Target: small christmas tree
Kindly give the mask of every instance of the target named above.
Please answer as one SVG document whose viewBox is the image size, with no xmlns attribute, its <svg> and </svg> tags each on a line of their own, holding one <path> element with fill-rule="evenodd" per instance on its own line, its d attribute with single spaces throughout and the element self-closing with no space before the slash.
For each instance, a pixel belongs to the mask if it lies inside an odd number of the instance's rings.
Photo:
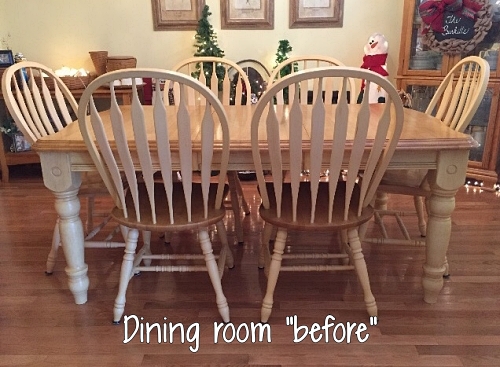
<svg viewBox="0 0 500 367">
<path fill-rule="evenodd" d="M 282 62 L 288 59 L 289 57 L 288 53 L 292 51 L 292 48 L 288 40 L 280 40 L 276 55 L 276 59 L 275 61 L 276 63 L 274 68 L 275 68 Z M 280 77 L 286 76 L 287 75 L 291 73 L 292 69 L 292 65 L 288 65 L 286 66 L 280 70 Z M 296 63 L 294 63 L 294 71 L 298 71 L 298 67 Z"/>
<path fill-rule="evenodd" d="M 288 40 L 280 40 L 276 55 L 275 64 L 274 69 L 282 62 L 289 58 L 288 53 L 292 51 L 292 48 Z M 279 73 L 280 78 L 284 77 L 292 72 L 292 66 L 294 72 L 298 71 L 298 63 L 293 63 L 287 65 L 281 69 Z M 284 102 L 288 105 L 288 87 L 283 90 L 283 94 Z"/>
<path fill-rule="evenodd" d="M 196 41 L 194 45 L 196 47 L 196 51 L 193 55 L 197 57 L 206 56 L 224 57 L 224 51 L 220 49 L 217 43 L 217 37 L 213 29 L 213 27 L 208 20 L 208 17 L 212 14 L 209 10 L 209 6 L 205 5 L 202 12 L 202 17 L 198 22 L 198 27 L 196 31 L 195 39 Z M 204 63 L 204 70 L 208 86 L 212 75 L 212 64 Z M 216 73 L 219 80 L 223 79 L 225 72 L 224 67 L 216 67 Z M 198 78 L 200 73 L 199 66 L 197 66 L 197 71 L 193 73 L 193 77 Z"/>
</svg>

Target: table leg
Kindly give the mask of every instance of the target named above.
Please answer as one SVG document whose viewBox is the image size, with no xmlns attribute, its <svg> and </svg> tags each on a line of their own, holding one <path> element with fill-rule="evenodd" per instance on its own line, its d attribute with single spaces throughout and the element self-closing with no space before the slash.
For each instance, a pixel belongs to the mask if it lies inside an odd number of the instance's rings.
<svg viewBox="0 0 500 367">
<path fill-rule="evenodd" d="M 440 151 L 438 155 L 437 170 L 429 172 L 429 180 L 432 194 L 427 203 L 429 212 L 426 241 L 426 261 L 423 267 L 423 276 L 422 283 L 424 291 L 424 301 L 428 303 L 436 303 L 439 293 L 443 286 L 443 275 L 445 271 L 445 261 L 451 233 L 451 215 L 455 206 L 455 195 L 459 187 L 464 184 L 466 175 L 468 155 L 468 151 Z"/>
<path fill-rule="evenodd" d="M 83 225 L 80 216 L 80 202 L 78 196 L 78 191 L 81 184 L 81 178 L 79 172 L 71 172 L 70 157 L 64 153 L 41 153 L 40 156 L 43 177 L 45 186 L 52 191 L 55 197 L 55 208 L 59 218 L 59 227 L 62 246 L 66 261 L 66 266 L 65 270 L 68 277 L 68 285 L 74 297 L 76 304 L 83 304 L 87 302 L 87 293 L 89 285 L 89 280 L 87 274 L 88 267 L 84 260 L 84 236 Z"/>
</svg>

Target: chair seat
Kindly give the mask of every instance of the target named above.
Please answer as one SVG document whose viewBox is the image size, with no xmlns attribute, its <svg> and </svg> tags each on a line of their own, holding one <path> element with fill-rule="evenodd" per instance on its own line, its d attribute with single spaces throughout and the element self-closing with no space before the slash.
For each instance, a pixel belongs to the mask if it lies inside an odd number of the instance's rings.
<svg viewBox="0 0 500 367">
<path fill-rule="evenodd" d="M 144 183 L 139 183 L 139 196 L 145 199 L 140 201 L 140 206 L 141 222 L 137 221 L 130 191 L 127 192 L 126 202 L 128 215 L 128 219 L 124 217 L 122 209 L 115 207 L 112 211 L 111 215 L 118 223 L 126 226 L 132 228 L 149 231 L 163 231 L 180 229 L 185 230 L 195 229 L 215 224 L 223 219 L 225 215 L 225 207 L 223 206 L 219 209 L 215 209 L 216 183 L 211 183 L 210 194 L 208 202 L 208 216 L 204 219 L 204 212 L 202 194 L 202 188 L 200 184 L 193 184 L 192 201 L 192 220 L 188 223 L 187 216 L 187 210 L 184 198 L 184 190 L 181 182 L 175 182 L 173 185 L 173 205 L 175 209 L 174 220 L 174 224 L 170 223 L 169 207 L 164 187 L 162 183 L 155 183 L 154 191 L 156 207 L 157 223 L 153 225 L 149 200 L 147 200 L 147 191 Z M 229 191 L 229 187 L 225 184 L 224 191 L 224 197 Z"/>
<path fill-rule="evenodd" d="M 282 204 L 281 218 L 277 218 L 274 187 L 272 182 L 266 183 L 266 185 L 270 200 L 270 209 L 265 209 L 262 205 L 259 211 L 261 216 L 264 221 L 278 227 L 299 230 L 328 230 L 333 231 L 356 227 L 369 220 L 373 214 L 373 208 L 370 206 L 364 208 L 360 216 L 358 216 L 356 210 L 359 200 L 359 189 L 358 185 L 354 190 L 347 221 L 343 221 L 344 213 L 344 203 L 346 187 L 346 182 L 339 180 L 335 197 L 332 222 L 328 223 L 328 201 L 329 191 L 328 182 L 320 182 L 314 223 L 310 223 L 311 203 L 311 187 L 310 182 L 301 182 L 298 196 L 297 215 L 297 221 L 293 221 L 292 216 L 292 205 L 291 184 L 287 182 L 283 183 Z"/>
</svg>

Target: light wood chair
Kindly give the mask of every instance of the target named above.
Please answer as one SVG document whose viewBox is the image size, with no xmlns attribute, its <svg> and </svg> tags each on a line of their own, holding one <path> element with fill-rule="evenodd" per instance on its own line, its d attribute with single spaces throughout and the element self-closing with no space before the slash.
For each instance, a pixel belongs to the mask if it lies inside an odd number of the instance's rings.
<svg viewBox="0 0 500 367">
<path fill-rule="evenodd" d="M 332 66 L 347 66 L 338 59 L 324 55 L 303 55 L 289 58 L 276 66 L 272 71 L 269 79 L 268 86 L 280 80 L 283 76 L 300 71 L 314 68 Z M 340 89 L 342 86 L 336 78 L 325 79 L 325 83 L 323 91 L 325 100 L 335 104 L 337 98 L 337 94 L 341 93 Z M 310 104 L 313 98 L 311 93 L 313 87 L 311 83 L 303 81 L 299 86 L 299 100 L 301 104 Z M 288 97 L 291 102 L 295 93 L 295 89 L 292 85 L 276 96 L 277 104 L 284 104 Z M 357 87 L 354 79 L 349 79 L 347 84 L 349 91 L 348 96 L 350 103 L 356 103 L 357 94 L 356 93 Z"/>
<path fill-rule="evenodd" d="M 324 55 L 303 55 L 289 58 L 277 65 L 273 70 L 269 78 L 269 85 L 278 81 L 284 76 L 304 70 L 321 67 L 326 67 L 347 66 L 338 59 Z M 328 103 L 337 103 L 338 95 L 340 95 L 342 87 L 342 78 L 327 78 L 324 83 L 323 96 L 324 100 Z M 305 80 L 300 83 L 298 87 L 299 89 L 298 98 L 301 104 L 311 104 L 314 98 L 312 82 Z M 292 85 L 287 88 L 285 88 L 275 97 L 277 105 L 288 104 L 289 100 L 293 100 L 296 88 Z M 351 78 L 347 81 L 349 103 L 356 104 L 356 83 L 355 79 Z M 321 172 L 322 177 L 330 176 L 328 170 Z M 308 170 L 304 169 L 302 173 L 306 178 L 308 174 Z"/>
<path fill-rule="evenodd" d="M 2 80 L 2 91 L 6 105 L 17 126 L 29 143 L 34 144 L 39 138 L 54 134 L 63 129 L 76 119 L 77 103 L 71 92 L 61 79 L 55 75 L 51 69 L 41 64 L 34 62 L 24 61 L 13 65 L 5 71 Z M 87 210 L 85 248 L 109 248 L 124 247 L 124 241 L 112 241 L 119 229 L 118 225 L 114 228 L 102 242 L 94 240 L 95 236 L 104 228 L 111 218 L 109 213 L 96 213 L 94 209 L 95 196 L 109 196 L 108 192 L 98 174 L 82 174 L 82 184 L 79 191 L 79 196 L 87 200 Z M 59 221 L 57 219 L 53 234 L 52 245 L 47 261 L 46 273 L 51 275 L 56 263 L 58 250 L 60 246 Z M 97 215 L 105 218 L 95 226 L 94 221 Z M 50 84 L 52 91 L 48 89 Z"/>
<path fill-rule="evenodd" d="M 251 90 L 251 85 L 247 76 L 241 67 L 231 60 L 224 58 L 206 56 L 208 57 L 193 57 L 183 60 L 173 67 L 173 70 L 190 75 L 209 87 L 216 96 L 218 96 L 223 105 L 246 105 L 248 109 L 247 115 L 249 119 L 251 115 L 251 104 L 250 97 L 246 92 Z M 241 220 L 241 210 L 246 215 L 250 215 L 250 209 L 244 197 L 242 188 L 237 171 L 228 171 L 227 176 L 230 190 L 231 208 L 234 214 L 235 231 L 238 243 L 242 244 L 244 240 L 243 226 Z M 206 102 L 194 92 L 187 97 L 190 105 L 204 104 Z M 178 89 L 169 87 L 171 88 L 165 88 L 164 92 L 173 95 L 174 104 L 178 97 Z M 235 71 L 240 75 L 239 82 L 234 84 L 231 78 L 230 70 Z"/>
<path fill-rule="evenodd" d="M 366 307 L 370 316 L 377 316 L 377 306 L 370 288 L 369 278 L 357 229 L 365 226 L 374 213 L 371 203 L 379 183 L 396 147 L 403 126 L 403 106 L 396 90 L 387 80 L 372 72 L 358 68 L 342 67 L 327 67 L 307 70 L 289 75 L 272 84 L 257 104 L 252 120 L 251 129 L 252 150 L 262 203 L 258 212 L 265 223 L 262 239 L 260 266 L 264 266 L 268 276 L 267 287 L 261 310 L 261 322 L 268 322 L 273 304 L 273 296 L 280 270 L 299 271 L 322 271 L 355 270 L 362 285 Z M 283 253 L 289 230 L 321 232 L 338 232 L 343 251 L 337 254 L 325 253 L 294 254 L 292 258 Z M 387 91 L 389 97 L 386 104 L 374 110 L 365 99 L 356 114 L 347 102 L 348 78 L 365 79 L 369 83 L 376 83 Z M 311 80 L 314 86 L 314 98 L 312 110 L 306 113 L 296 92 L 289 106 L 275 106 L 275 97 L 285 88 L 293 86 L 297 89 L 302 82 Z M 341 91 L 335 113 L 330 112 L 335 108 L 321 98 L 326 78 L 343 78 Z M 327 167 L 333 177 L 341 177 L 341 172 L 346 169 L 343 180 L 320 181 L 320 171 Z M 267 182 L 262 172 L 265 164 L 271 168 L 273 182 Z M 273 227 L 277 228 L 272 257 L 269 250 L 269 242 Z M 309 181 L 302 180 L 301 171 L 305 166 L 310 169 Z M 339 264 L 324 264 L 326 258 L 339 259 Z M 284 169 L 288 170 L 291 180 L 284 182 L 282 175 Z M 304 135 L 304 126 L 310 126 L 310 136 Z M 318 265 L 310 264 L 311 258 L 323 261 Z M 282 259 L 300 262 L 282 265 Z M 289 121 L 289 128 L 283 128 L 283 118 Z M 363 180 L 358 182 L 359 171 L 363 169 Z M 311 148 L 307 155 L 303 150 L 304 145 Z M 267 140 L 262 137 L 263 131 L 267 131 Z M 350 146 L 347 158 L 346 145 Z"/>
<path fill-rule="evenodd" d="M 387 171 L 377 192 L 375 220 L 382 232 L 382 236 L 377 238 L 366 238 L 366 241 L 383 244 L 419 246 L 425 246 L 425 240 L 412 238 L 403 220 L 404 215 L 417 215 L 419 230 L 422 237 L 426 235 L 426 210 L 423 199 L 430 197 L 430 189 L 427 177 L 428 170 Z M 452 129 L 463 133 L 467 128 L 477 110 L 486 90 L 490 72 L 489 64 L 484 59 L 474 56 L 470 56 L 459 61 L 446 76 L 437 89 L 425 112 L 436 117 Z M 387 210 L 387 194 L 406 195 L 413 196 L 415 208 L 415 212 Z M 382 217 L 389 215 L 395 217 L 403 238 L 390 238 Z M 449 275 L 449 266 L 446 261 L 445 276 Z"/>
<path fill-rule="evenodd" d="M 225 226 L 223 221 L 226 213 L 223 202 L 228 190 L 225 180 L 229 156 L 229 130 L 225 111 L 217 97 L 204 85 L 190 76 L 175 72 L 157 69 L 138 69 L 122 69 L 98 77 L 88 86 L 81 98 L 78 111 L 79 126 L 91 156 L 116 205 L 112 212 L 113 219 L 129 229 L 120 277 L 119 289 L 114 306 L 114 322 L 118 324 L 124 311 L 126 291 L 131 277 L 139 271 L 165 272 L 186 271 L 207 271 L 216 294 L 216 301 L 221 317 L 225 322 L 229 322 L 229 307 L 221 285 L 221 280 L 225 266 L 233 267 L 233 258 L 228 244 Z M 139 230 L 154 232 L 197 230 L 202 254 L 168 255 L 152 254 L 149 248 L 143 248 L 136 252 L 138 234 Z M 180 92 L 175 110 L 166 108 L 162 93 L 155 93 L 151 115 L 147 115 L 140 101 L 136 83 L 136 78 L 152 78 L 155 82 L 155 90 L 160 90 L 160 81 L 173 82 Z M 132 103 L 129 112 L 122 111 L 116 99 L 113 83 L 116 79 L 132 79 Z M 93 93 L 102 86 L 110 87 L 111 94 L 111 107 L 108 114 L 99 114 L 94 104 Z M 197 265 L 193 263 L 165 265 L 138 265 L 145 260 L 181 260 L 203 258 L 206 265 Z M 223 247 L 216 262 L 208 232 L 208 228 L 215 224 Z M 199 134 L 201 139 L 200 175 L 196 175 L 192 172 L 198 169 L 198 163 L 193 167 L 193 137 Z M 194 90 L 206 101 L 205 106 L 194 108 L 188 105 L 189 90 Z M 213 162 L 213 149 L 215 134 L 222 147 L 220 163 Z M 202 126 L 193 126 L 192 115 L 203 113 Z M 170 149 L 174 146 L 178 147 L 180 163 L 176 163 Z M 211 182 L 211 172 L 214 168 L 221 172 L 216 182 Z M 127 144 L 134 144 L 138 151 L 137 156 L 131 156 Z M 182 180 L 176 183 L 172 178 L 173 172 L 181 172 Z M 174 123 L 177 127 L 178 134 L 172 134 L 169 129 Z M 161 171 L 161 183 L 155 174 Z M 111 136 L 114 136 L 112 149 L 110 144 Z M 125 181 L 119 172 L 124 171 Z"/>
</svg>

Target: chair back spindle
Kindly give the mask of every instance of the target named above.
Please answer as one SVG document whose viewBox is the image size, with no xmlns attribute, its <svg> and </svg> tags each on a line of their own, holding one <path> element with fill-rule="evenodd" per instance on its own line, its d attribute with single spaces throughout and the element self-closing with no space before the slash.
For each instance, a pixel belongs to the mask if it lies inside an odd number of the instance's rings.
<svg viewBox="0 0 500 367">
<path fill-rule="evenodd" d="M 83 95 L 78 114 L 81 131 L 93 159 L 115 201 L 116 206 L 123 209 L 125 217 L 133 216 L 137 222 L 149 221 L 153 224 L 157 223 L 158 209 L 155 198 L 155 183 L 157 179 L 154 173 L 160 171 L 164 185 L 170 223 L 174 223 L 174 211 L 178 209 L 173 206 L 172 189 L 172 172 L 181 171 L 187 222 L 191 222 L 193 171 L 199 169 L 204 202 L 204 216 L 208 215 L 208 198 L 210 183 L 210 173 L 212 169 L 219 169 L 221 173 L 219 180 L 215 209 L 221 208 L 229 153 L 229 144 L 227 120 L 222 105 L 209 89 L 193 78 L 179 73 L 155 69 L 126 69 L 105 74 L 91 83 Z M 156 90 L 160 90 L 160 80 L 165 80 L 176 85 L 180 93 L 174 112 L 168 112 L 163 93 L 156 93 L 153 102 L 152 113 L 146 114 L 137 89 L 136 78 L 152 78 L 155 83 Z M 109 113 L 109 121 L 105 120 L 96 108 L 92 94 L 95 90 L 104 85 L 110 86 L 111 94 L 111 107 Z M 126 78 L 132 78 L 132 102 L 130 106 L 120 106 L 115 95 L 113 81 Z M 222 152 L 220 165 L 213 162 L 214 132 L 222 130 Z M 190 90 L 195 90 L 207 101 L 202 107 L 190 107 L 187 96 Z M 126 189 L 130 192 L 135 208 L 134 213 L 126 213 Z M 142 195 L 148 195 L 150 210 L 146 213 L 140 204 Z M 198 127 L 192 123 L 192 114 L 202 114 L 202 124 Z M 195 153 L 193 140 L 200 132 L 200 154 Z M 178 135 L 171 135 L 169 128 L 170 124 L 176 124 Z M 175 143 L 179 155 L 174 158 L 171 149 Z M 147 192 L 142 192 L 140 182 L 144 183 Z M 134 144 L 136 154 L 132 154 L 130 144 Z M 90 109 L 90 118 L 86 113 L 88 105 Z M 195 158 L 199 155 L 199 168 Z M 131 114 L 127 118 L 123 118 L 125 113 Z M 224 117 L 215 119 L 214 115 Z M 125 122 L 131 120 L 131 126 Z"/>
<path fill-rule="evenodd" d="M 359 216 L 363 208 L 371 202 L 378 185 L 395 149 L 402 128 L 403 116 L 403 108 L 396 90 L 388 81 L 374 73 L 356 68 L 339 67 L 312 69 L 292 74 L 272 85 L 258 103 L 252 121 L 252 147 L 258 182 L 264 208 L 270 208 L 270 200 L 276 203 L 277 216 L 281 217 L 282 188 L 284 183 L 281 176 L 284 169 L 289 169 L 292 200 L 293 221 L 297 220 L 304 208 L 298 208 L 298 199 L 303 179 L 300 173 L 305 168 L 309 168 L 310 198 L 309 222 L 314 224 L 317 210 L 328 208 L 328 223 L 334 220 L 333 206 L 341 203 L 344 207 L 342 220 L 348 220 L 350 205 L 357 205 L 355 211 Z M 375 83 L 388 91 L 389 98 L 386 104 L 370 105 L 366 97 L 358 109 L 351 108 L 347 101 L 347 84 L 351 78 Z M 314 100 L 310 115 L 306 115 L 296 93 L 288 106 L 279 106 L 273 97 L 287 87 L 292 86 L 298 87 L 302 81 L 309 81 L 315 85 Z M 341 78 L 343 87 L 337 104 L 334 108 L 321 97 L 325 86 L 325 80 L 332 77 Z M 268 151 L 271 169 L 273 178 L 274 197 L 268 198 L 263 172 L 264 167 L 261 155 L 262 151 Z M 317 202 L 321 172 L 326 168 L 330 173 L 328 206 Z M 339 180 L 335 177 L 342 177 L 346 187 L 345 196 L 340 199 L 335 197 Z M 259 138 L 260 123 L 266 124 L 267 139 L 264 143 Z M 289 130 L 284 132 L 279 123 L 284 117 L 289 119 Z M 327 109 L 335 108 L 334 119 L 327 119 Z M 359 190 L 359 202 L 352 203 L 355 190 Z M 310 126 L 310 136 L 305 136 L 304 126 Z M 349 159 L 346 163 L 345 150 L 350 149 Z M 305 155 L 302 149 L 309 146 L 309 156 Z M 361 172 L 364 179 L 359 180 Z"/>
</svg>

